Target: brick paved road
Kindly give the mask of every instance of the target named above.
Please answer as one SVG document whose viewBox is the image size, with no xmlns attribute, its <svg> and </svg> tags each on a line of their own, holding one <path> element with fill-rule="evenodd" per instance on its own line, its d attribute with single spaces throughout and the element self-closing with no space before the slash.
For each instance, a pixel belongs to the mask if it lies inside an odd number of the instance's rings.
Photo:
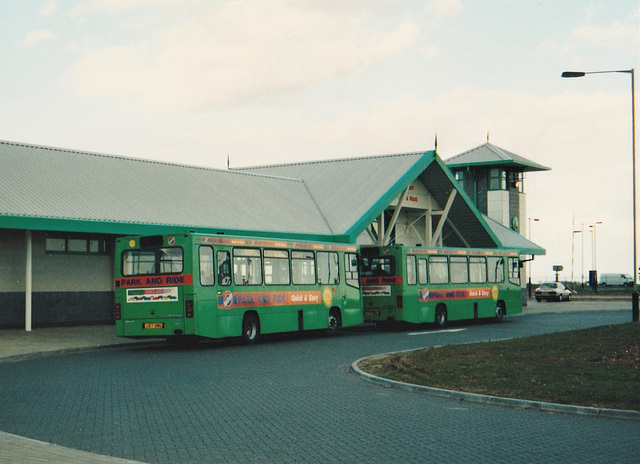
<svg viewBox="0 0 640 464">
<path fill-rule="evenodd" d="M 505 338 L 629 321 L 629 312 L 530 315 L 516 317 L 503 324 L 460 325 L 458 333 L 419 329 L 420 335 L 409 335 L 409 331 L 381 332 L 361 327 L 334 338 L 314 336 L 275 338 L 256 346 L 246 347 L 231 343 L 209 342 L 192 349 L 171 348 L 163 345 L 128 348 L 0 364 L 0 430 L 77 449 L 151 463 L 268 462 L 528 462 L 601 462 L 636 463 L 640 452 L 640 426 L 638 422 L 538 412 L 458 402 L 378 387 L 348 374 L 348 365 L 355 359 L 377 353 L 434 345 Z"/>
</svg>

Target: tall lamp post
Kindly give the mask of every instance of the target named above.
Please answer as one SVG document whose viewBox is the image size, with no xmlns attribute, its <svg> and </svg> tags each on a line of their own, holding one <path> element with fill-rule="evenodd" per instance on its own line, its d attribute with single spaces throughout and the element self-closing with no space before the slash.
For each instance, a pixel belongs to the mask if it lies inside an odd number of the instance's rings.
<svg viewBox="0 0 640 464">
<path fill-rule="evenodd" d="M 600 225 L 604 223 L 602 221 L 598 221 L 593 224 L 589 225 L 592 235 L 592 269 L 597 270 L 597 255 L 596 251 L 597 243 L 596 229 L 597 225 Z"/>
<path fill-rule="evenodd" d="M 561 77 L 566 78 L 574 78 L 583 77 L 588 74 L 621 73 L 631 74 L 631 102 L 632 124 L 632 174 L 633 196 L 633 266 L 634 286 L 638 285 L 637 245 L 637 226 L 636 203 L 636 174 L 635 123 L 635 87 L 634 68 L 627 70 L 616 70 L 600 71 L 586 72 L 566 71 L 562 73 Z"/>
<path fill-rule="evenodd" d="M 533 255 L 531 260 L 529 260 L 528 267 L 528 288 L 529 298 L 531 297 L 532 289 L 531 268 L 532 263 L 531 262 L 533 259 Z M 531 225 L 532 221 L 537 222 L 541 221 L 540 220 L 539 218 L 533 218 L 529 217 L 528 220 L 528 238 L 530 242 L 531 240 Z"/>
</svg>

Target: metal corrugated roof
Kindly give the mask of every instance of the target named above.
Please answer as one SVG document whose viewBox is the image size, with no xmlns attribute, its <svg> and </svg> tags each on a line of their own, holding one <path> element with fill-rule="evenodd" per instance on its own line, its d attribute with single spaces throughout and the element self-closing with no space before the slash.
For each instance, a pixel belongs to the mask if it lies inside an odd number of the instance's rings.
<svg viewBox="0 0 640 464">
<path fill-rule="evenodd" d="M 517 167 L 521 171 L 537 171 L 550 170 L 550 168 L 543 166 L 525 158 L 496 146 L 489 143 L 487 143 L 457 155 L 445 160 L 445 164 L 450 168 L 475 165 L 498 166 L 505 166 L 505 165 Z"/>
<path fill-rule="evenodd" d="M 199 168 L 39 146 L 0 141 L 0 216 L 69 220 L 121 224 L 122 233 L 128 233 L 127 225 L 144 224 L 203 229 L 279 231 L 290 234 L 334 235 L 302 181 L 250 173 Z"/>
<path fill-rule="evenodd" d="M 485 220 L 500 242 L 500 245 L 504 248 L 517 249 L 521 254 L 542 255 L 546 255 L 546 250 L 525 238 L 524 236 L 504 226 L 498 222 L 483 214 Z"/>
<path fill-rule="evenodd" d="M 458 190 L 445 229 L 455 243 L 456 230 L 462 232 L 470 247 L 510 246 L 515 240 L 484 218 L 454 180 L 450 171 L 434 151 L 256 167 L 232 170 L 216 170 L 55 148 L 0 141 L 0 227 L 130 234 L 156 233 L 160 230 L 192 229 L 204 232 L 251 233 L 303 237 L 355 242 L 357 236 L 389 206 L 414 180 L 419 179 L 441 206 L 445 204 L 452 189 Z"/>
<path fill-rule="evenodd" d="M 419 179 L 440 205 L 445 205 L 452 189 L 459 191 L 453 203 L 448 223 L 445 228 L 453 246 L 463 246 L 463 242 L 457 243 L 453 227 L 462 232 L 470 247 L 497 247 L 498 240 L 483 220 L 482 216 L 452 177 L 451 173 L 434 151 L 347 159 L 246 168 L 244 170 L 303 179 L 334 231 L 347 234 L 352 241 L 394 201 L 414 180 Z"/>
<path fill-rule="evenodd" d="M 355 232 L 356 236 L 399 195 L 420 172 L 415 172 L 415 176 L 406 182 L 407 174 L 415 170 L 418 165 L 421 170 L 431 160 L 432 152 L 398 154 L 287 164 L 241 168 L 242 172 L 260 173 L 302 179 L 308 188 L 333 231 L 338 234 L 353 234 L 354 223 L 364 222 L 360 230 Z M 381 196 L 385 198 L 381 204 Z"/>
</svg>

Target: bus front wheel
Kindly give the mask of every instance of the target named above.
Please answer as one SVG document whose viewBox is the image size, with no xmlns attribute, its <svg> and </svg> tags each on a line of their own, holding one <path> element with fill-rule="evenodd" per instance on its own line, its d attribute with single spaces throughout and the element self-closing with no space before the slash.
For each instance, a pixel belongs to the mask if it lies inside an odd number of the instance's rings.
<svg viewBox="0 0 640 464">
<path fill-rule="evenodd" d="M 447 312 L 445 307 L 443 306 L 438 306 L 436 309 L 435 317 L 435 321 L 438 326 L 442 328 L 446 327 L 447 321 Z"/>
<path fill-rule="evenodd" d="M 242 327 L 242 338 L 245 343 L 250 344 L 255 343 L 260 335 L 259 319 L 256 313 L 247 313 L 244 317 Z"/>
</svg>

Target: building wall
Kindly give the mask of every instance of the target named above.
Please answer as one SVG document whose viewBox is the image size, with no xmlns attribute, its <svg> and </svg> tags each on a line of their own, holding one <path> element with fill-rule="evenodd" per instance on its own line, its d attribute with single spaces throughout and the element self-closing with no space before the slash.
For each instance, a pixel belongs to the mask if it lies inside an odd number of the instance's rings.
<svg viewBox="0 0 640 464">
<path fill-rule="evenodd" d="M 51 253 L 46 251 L 46 232 L 33 231 L 32 236 L 32 323 L 33 327 L 95 323 L 108 323 L 112 322 L 113 290 L 113 254 L 73 254 Z M 19 327 L 24 326 L 25 304 L 26 234 L 24 230 L 0 229 L 0 328 Z"/>
<path fill-rule="evenodd" d="M 509 195 L 509 191 L 502 190 L 487 191 L 487 215 L 506 227 L 510 227 L 510 214 Z"/>
</svg>

